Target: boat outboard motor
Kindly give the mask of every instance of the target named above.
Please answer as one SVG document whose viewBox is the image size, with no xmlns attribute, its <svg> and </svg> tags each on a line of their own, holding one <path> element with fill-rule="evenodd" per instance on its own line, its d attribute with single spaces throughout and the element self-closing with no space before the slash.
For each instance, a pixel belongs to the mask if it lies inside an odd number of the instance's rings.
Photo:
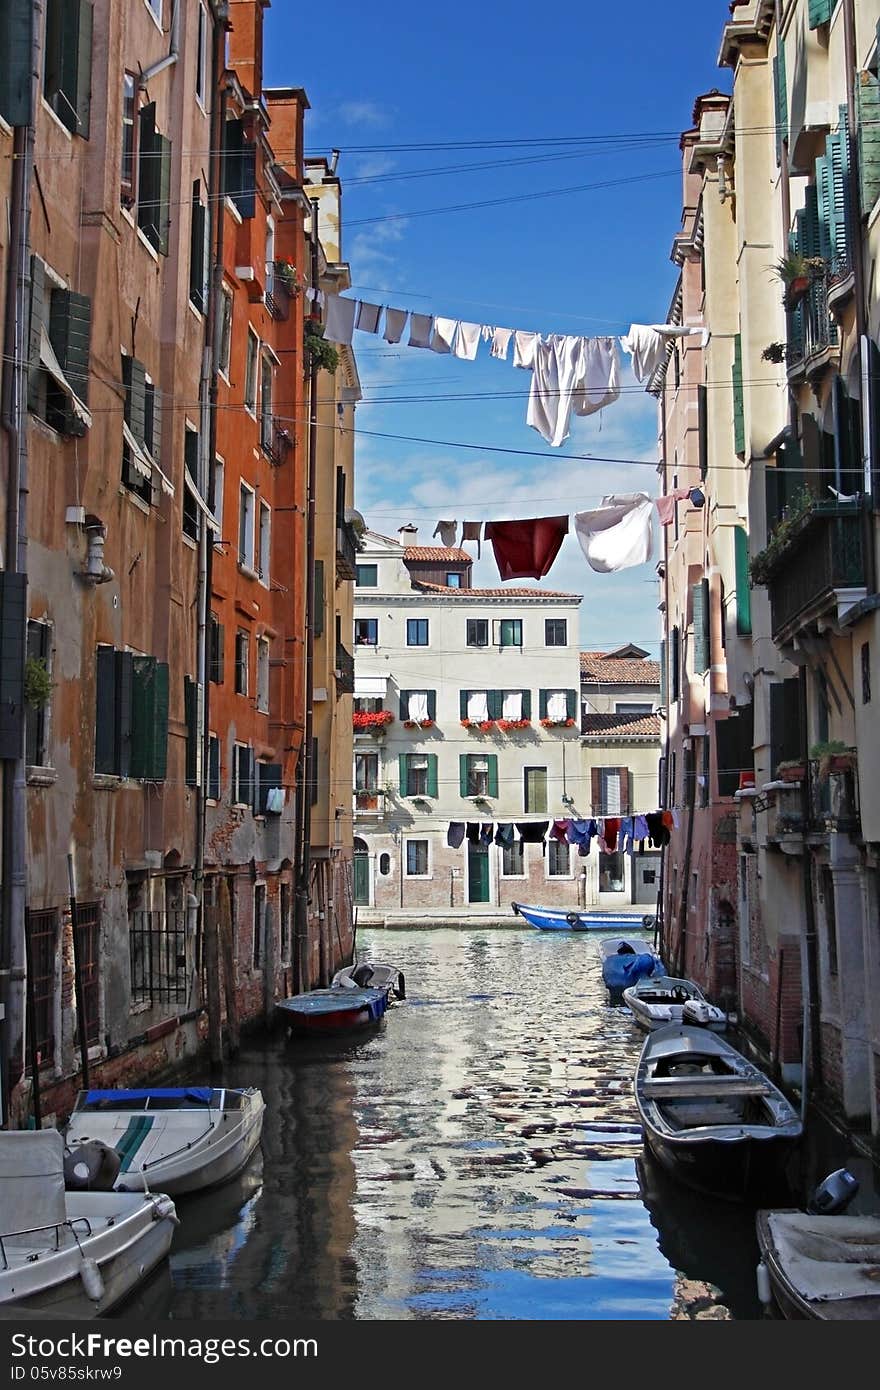
<svg viewBox="0 0 880 1390">
<path fill-rule="evenodd" d="M 845 1168 L 840 1168 L 829 1175 L 816 1187 L 807 1205 L 807 1211 L 812 1214 L 841 1214 L 859 1191 L 859 1180 Z"/>
<path fill-rule="evenodd" d="M 121 1166 L 121 1157 L 117 1150 L 96 1139 L 82 1141 L 64 1152 L 64 1173 L 65 1189 L 73 1191 L 111 1191 Z"/>
</svg>

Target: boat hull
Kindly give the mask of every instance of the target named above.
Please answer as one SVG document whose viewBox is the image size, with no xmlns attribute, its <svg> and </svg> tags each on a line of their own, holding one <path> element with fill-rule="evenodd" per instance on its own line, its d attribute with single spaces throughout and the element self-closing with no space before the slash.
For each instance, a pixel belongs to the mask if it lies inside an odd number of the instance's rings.
<svg viewBox="0 0 880 1390">
<path fill-rule="evenodd" d="M 383 1018 L 390 1002 L 390 989 L 370 989 L 352 990 L 344 988 L 333 988 L 326 990 L 316 990 L 278 1002 L 275 1007 L 278 1014 L 294 1034 L 317 1034 L 322 1035 L 348 1032 L 377 1025 Z"/>
<path fill-rule="evenodd" d="M 787 1320 L 824 1320 L 843 1321 L 880 1319 L 880 1296 L 870 1295 L 839 1298 L 811 1299 L 804 1297 L 789 1279 L 774 1238 L 770 1220 L 773 1215 L 798 1215 L 793 1208 L 774 1212 L 763 1210 L 756 1214 L 756 1234 L 762 1263 L 767 1272 L 774 1300 L 780 1312 Z M 877 1243 L 876 1218 L 862 1218 L 872 1226 L 875 1248 Z M 821 1223 L 829 1222 L 831 1232 L 838 1216 L 821 1217 Z"/>
<path fill-rule="evenodd" d="M 645 1142 L 664 1170 L 676 1180 L 706 1195 L 730 1201 L 754 1204 L 789 1198 L 790 1186 L 786 1178 L 786 1169 L 797 1141 L 793 1139 L 775 1137 L 763 1139 L 747 1138 L 736 1140 L 690 1142 L 683 1140 L 677 1143 L 644 1124 Z"/>
<path fill-rule="evenodd" d="M 261 1103 L 259 1110 L 249 1117 L 241 1133 L 229 1137 L 228 1142 L 217 1146 L 197 1167 L 187 1167 L 179 1162 L 157 1165 L 156 1171 L 150 1173 L 148 1180 L 150 1189 L 167 1193 L 172 1196 L 179 1196 L 212 1189 L 230 1180 L 243 1170 L 250 1161 L 260 1142 L 265 1105 Z M 116 1184 L 116 1190 L 139 1190 L 130 1179 L 126 1182 Z"/>
<path fill-rule="evenodd" d="M 589 931 L 629 931 L 634 932 L 651 928 L 654 916 L 583 910 L 542 908 L 516 903 L 511 906 L 529 925 L 543 931 L 564 931 L 568 932 Z"/>
</svg>

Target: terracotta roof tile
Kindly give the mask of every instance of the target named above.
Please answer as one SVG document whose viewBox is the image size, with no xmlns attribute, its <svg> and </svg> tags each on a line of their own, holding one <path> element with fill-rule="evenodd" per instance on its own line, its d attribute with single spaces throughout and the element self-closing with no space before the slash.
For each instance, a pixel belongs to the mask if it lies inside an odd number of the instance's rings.
<svg viewBox="0 0 880 1390">
<path fill-rule="evenodd" d="M 537 588 L 461 588 L 437 584 L 428 581 L 414 580 L 415 585 L 421 590 L 439 594 L 467 597 L 488 598 L 504 597 L 527 598 L 559 597 L 579 600 L 583 596 L 566 592 Z"/>
<path fill-rule="evenodd" d="M 658 714 L 643 715 L 635 714 L 607 713 L 609 714 L 589 714 L 583 717 L 582 732 L 586 737 L 608 737 L 615 736 L 660 738 L 660 719 Z"/>
<path fill-rule="evenodd" d="M 423 546 L 406 546 L 404 550 L 404 561 L 412 561 L 416 562 L 425 561 L 445 561 L 473 563 L 473 556 L 460 549 L 442 546 L 437 547 Z"/>
<path fill-rule="evenodd" d="M 587 651 L 580 654 L 581 677 L 590 680 L 612 684 L 659 685 L 660 680 L 659 661 L 628 658 L 613 658 L 602 652 Z"/>
</svg>

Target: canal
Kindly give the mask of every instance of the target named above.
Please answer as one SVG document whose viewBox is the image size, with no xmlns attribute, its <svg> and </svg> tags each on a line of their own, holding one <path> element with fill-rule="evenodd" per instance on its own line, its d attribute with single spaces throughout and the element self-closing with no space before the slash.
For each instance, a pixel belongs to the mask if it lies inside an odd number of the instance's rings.
<svg viewBox="0 0 880 1390">
<path fill-rule="evenodd" d="M 251 1036 L 223 1077 L 228 1084 L 260 1086 L 267 1104 L 261 1156 L 239 1180 L 212 1193 L 182 1199 L 171 1260 L 119 1317 L 195 1319 L 747 1319 L 762 1316 L 755 1292 L 754 1214 L 746 1208 L 698 1197 L 670 1181 L 644 1156 L 631 1082 L 643 1038 L 626 1010 L 607 1005 L 596 937 L 469 928 L 419 931 L 361 931 L 358 957 L 388 960 L 405 972 L 408 996 L 373 1032 L 343 1041 L 291 1042 L 281 1034 Z M 823 1175 L 839 1156 L 829 1152 L 821 1157 Z"/>
</svg>

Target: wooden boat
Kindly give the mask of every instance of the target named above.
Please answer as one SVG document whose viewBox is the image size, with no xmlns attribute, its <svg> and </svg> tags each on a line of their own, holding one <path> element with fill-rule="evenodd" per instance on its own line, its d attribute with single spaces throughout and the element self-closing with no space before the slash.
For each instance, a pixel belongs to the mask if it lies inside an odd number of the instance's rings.
<svg viewBox="0 0 880 1390">
<path fill-rule="evenodd" d="M 106 1186 L 119 1191 L 159 1190 L 176 1196 L 216 1186 L 236 1175 L 249 1162 L 260 1141 L 265 1105 L 259 1089 L 192 1087 L 127 1090 L 91 1090 L 80 1093 L 64 1134 L 68 1148 L 66 1167 L 68 1188 L 102 1186 L 100 1174 L 93 1176 L 94 1158 L 107 1149 L 119 1157 L 118 1171 Z M 87 1170 L 77 1175 L 77 1166 Z"/>
<path fill-rule="evenodd" d="M 580 910 L 536 906 L 513 902 L 511 906 L 514 913 L 521 916 L 532 926 L 544 931 L 635 931 L 649 929 L 654 925 L 654 916 L 649 914 L 623 913 L 598 909 Z"/>
<path fill-rule="evenodd" d="M 389 988 L 351 988 L 337 986 L 305 992 L 277 1002 L 275 1006 L 276 1012 L 294 1033 L 341 1033 L 379 1023 L 388 1009 L 390 994 Z"/>
<path fill-rule="evenodd" d="M 725 1011 L 709 1003 L 696 983 L 690 980 L 659 974 L 640 979 L 623 990 L 623 998 L 640 1027 L 649 1030 L 683 1022 L 719 1031 L 726 1029 L 727 1017 Z M 689 1016 L 685 1018 L 685 1009 L 690 1006 Z"/>
<path fill-rule="evenodd" d="M 93 1318 L 105 1315 L 131 1295 L 167 1255 L 178 1220 L 172 1199 L 165 1194 L 106 1192 L 66 1192 L 64 1182 L 64 1140 L 58 1130 L 0 1132 L 0 1305 L 61 1317 Z"/>
<path fill-rule="evenodd" d="M 646 1144 L 657 1159 L 674 1177 L 701 1191 L 727 1199 L 766 1202 L 779 1193 L 789 1193 L 784 1170 L 803 1129 L 800 1118 L 781 1091 L 760 1070 L 722 1038 L 707 1029 L 673 1024 L 648 1032 L 635 1073 L 634 1090 Z"/>
<path fill-rule="evenodd" d="M 648 941 L 635 937 L 616 936 L 602 939 L 599 944 L 602 961 L 602 977 L 608 991 L 610 1004 L 620 1004 L 623 1000 L 623 990 L 643 978 L 663 974 L 662 961 Z"/>
<path fill-rule="evenodd" d="M 774 1298 L 784 1316 L 789 1319 L 880 1320 L 880 1215 L 824 1215 L 785 1209 L 757 1211 L 756 1230 L 761 1259 Z"/>
</svg>

